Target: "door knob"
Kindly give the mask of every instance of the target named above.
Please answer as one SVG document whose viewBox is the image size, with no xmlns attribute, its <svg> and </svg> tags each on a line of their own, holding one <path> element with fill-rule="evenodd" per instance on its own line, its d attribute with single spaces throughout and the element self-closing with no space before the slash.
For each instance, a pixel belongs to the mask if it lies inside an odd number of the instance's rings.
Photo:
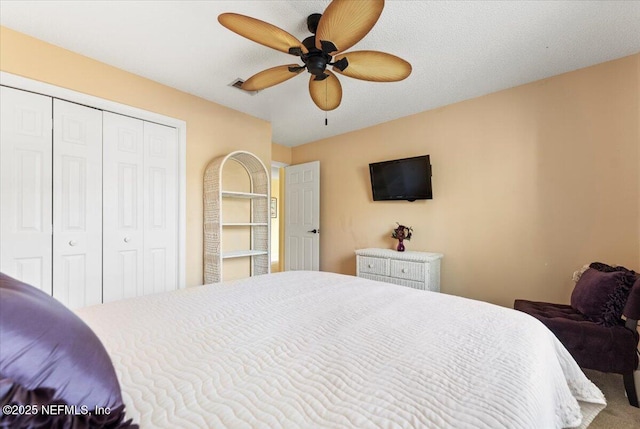
<svg viewBox="0 0 640 429">
<path fill-rule="evenodd" d="M 78 243 L 76 241 L 72 240 L 68 242 L 69 246 L 74 246 Z"/>
<path fill-rule="evenodd" d="M 320 232 L 319 229 L 314 229 L 307 232 L 312 233 L 314 233 L 315 234 Z"/>
<path fill-rule="evenodd" d="M 129 237 L 125 237 L 124 240 L 125 243 L 127 243 L 132 239 Z"/>
</svg>

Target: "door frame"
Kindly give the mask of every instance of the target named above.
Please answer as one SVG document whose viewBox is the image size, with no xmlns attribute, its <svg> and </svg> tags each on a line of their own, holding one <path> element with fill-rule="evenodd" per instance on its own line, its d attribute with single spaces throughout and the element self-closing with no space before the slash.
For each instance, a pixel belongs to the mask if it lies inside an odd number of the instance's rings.
<svg viewBox="0 0 640 429">
<path fill-rule="evenodd" d="M 176 128 L 178 140 L 178 199 L 179 203 L 178 218 L 178 288 L 186 288 L 186 146 L 187 126 L 185 121 L 94 96 L 5 72 L 0 70 L 0 85 L 36 93 L 119 114 L 133 117 L 147 121 Z"/>
</svg>

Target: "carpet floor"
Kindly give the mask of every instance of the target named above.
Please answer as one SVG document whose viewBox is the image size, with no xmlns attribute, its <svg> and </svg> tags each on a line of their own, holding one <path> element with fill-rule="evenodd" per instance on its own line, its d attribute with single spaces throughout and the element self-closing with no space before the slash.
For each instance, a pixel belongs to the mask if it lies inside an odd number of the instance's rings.
<svg viewBox="0 0 640 429">
<path fill-rule="evenodd" d="M 588 429 L 640 429 L 640 409 L 630 406 L 626 397 L 623 382 L 622 376 L 617 374 L 612 374 L 591 370 L 583 370 L 588 378 L 601 389 L 605 396 L 607 401 L 607 407 L 600 412 L 589 426 Z"/>
</svg>

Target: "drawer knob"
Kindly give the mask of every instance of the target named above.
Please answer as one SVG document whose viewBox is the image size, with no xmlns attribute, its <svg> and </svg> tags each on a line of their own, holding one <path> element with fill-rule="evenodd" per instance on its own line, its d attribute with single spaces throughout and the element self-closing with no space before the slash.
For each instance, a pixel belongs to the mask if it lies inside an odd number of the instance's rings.
<svg viewBox="0 0 640 429">
<path fill-rule="evenodd" d="M 125 244 L 126 243 L 130 242 L 131 238 L 129 237 L 125 237 L 124 240 Z"/>
<path fill-rule="evenodd" d="M 69 241 L 69 246 L 76 246 L 77 242 L 73 240 Z"/>
<path fill-rule="evenodd" d="M 403 273 L 407 273 L 407 269 L 406 268 L 402 268 L 401 272 Z"/>
<path fill-rule="evenodd" d="M 373 268 L 373 264 L 368 264 L 368 268 Z"/>
</svg>

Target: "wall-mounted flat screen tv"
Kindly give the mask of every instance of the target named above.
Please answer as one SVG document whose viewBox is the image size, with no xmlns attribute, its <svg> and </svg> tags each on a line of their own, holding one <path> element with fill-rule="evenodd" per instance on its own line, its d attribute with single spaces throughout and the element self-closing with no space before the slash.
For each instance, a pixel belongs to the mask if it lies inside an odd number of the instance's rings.
<svg viewBox="0 0 640 429">
<path fill-rule="evenodd" d="M 432 199 L 431 165 L 429 155 L 425 155 L 415 157 L 392 160 L 374 163 L 369 164 L 373 201 L 396 200 L 403 200 L 414 201 L 420 199 Z"/>
</svg>

